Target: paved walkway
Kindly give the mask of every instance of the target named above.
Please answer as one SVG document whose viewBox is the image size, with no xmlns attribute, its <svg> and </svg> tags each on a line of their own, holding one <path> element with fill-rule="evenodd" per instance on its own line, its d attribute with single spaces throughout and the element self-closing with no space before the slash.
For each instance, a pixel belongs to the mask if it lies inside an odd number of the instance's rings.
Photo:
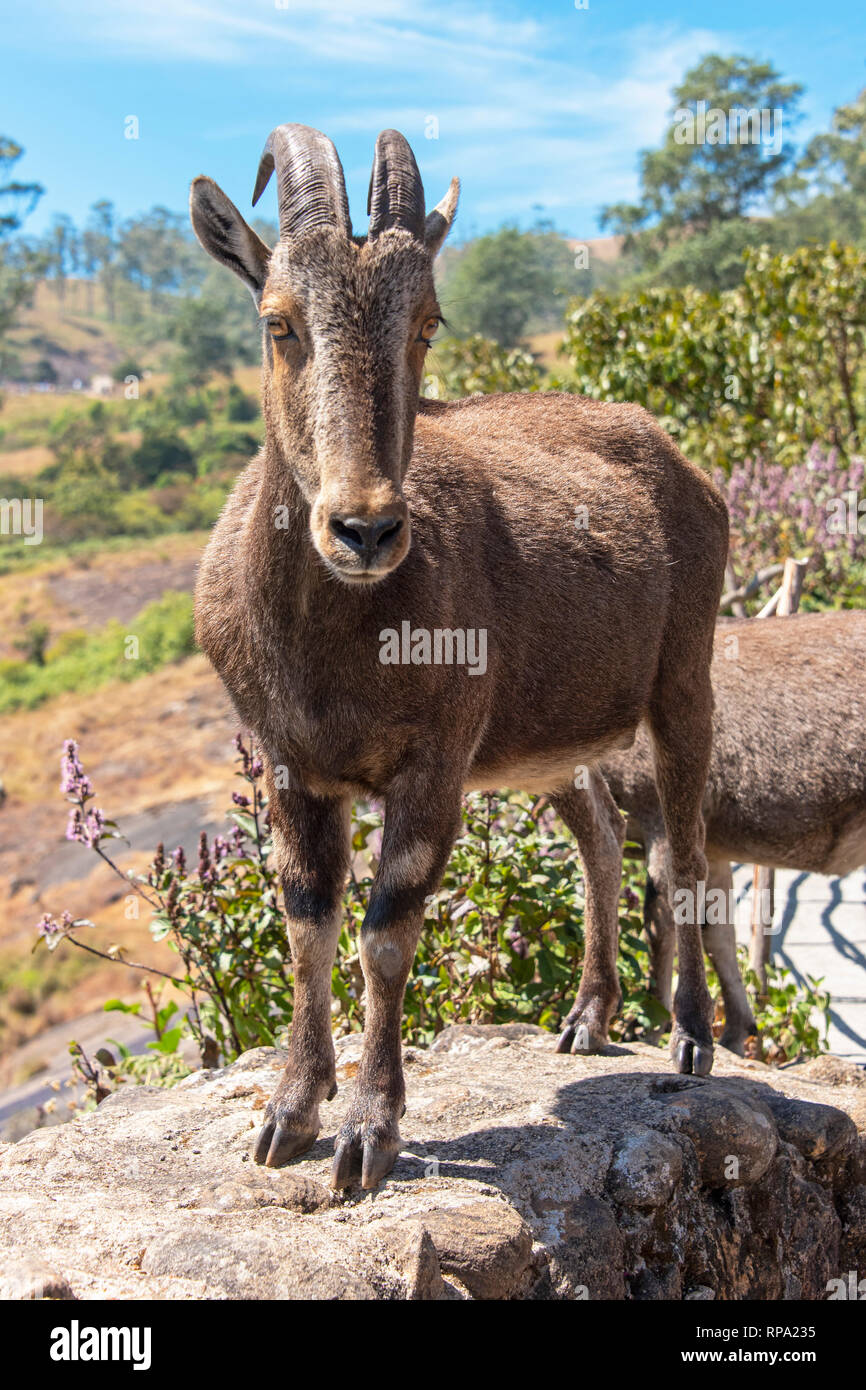
<svg viewBox="0 0 866 1390">
<path fill-rule="evenodd" d="M 837 1055 L 866 1065 L 866 869 L 861 869 L 842 879 L 785 870 L 775 871 L 775 928 L 771 946 L 772 958 L 786 965 L 800 982 L 806 976 L 822 977 L 831 997 L 830 1051 Z M 738 866 L 733 873 L 738 901 L 751 894 L 752 866 Z M 737 916 L 737 939 L 747 945 L 749 941 L 748 913 L 745 908 Z"/>
</svg>

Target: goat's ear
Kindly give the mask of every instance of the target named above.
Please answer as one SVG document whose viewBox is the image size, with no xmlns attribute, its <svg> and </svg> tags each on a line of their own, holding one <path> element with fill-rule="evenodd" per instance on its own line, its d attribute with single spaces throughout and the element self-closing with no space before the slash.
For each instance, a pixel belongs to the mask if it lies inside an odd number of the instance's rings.
<svg viewBox="0 0 866 1390">
<path fill-rule="evenodd" d="M 433 258 L 437 255 L 453 223 L 456 214 L 460 188 L 459 179 L 453 178 L 446 194 L 440 202 L 426 217 L 424 239 L 426 248 Z"/>
<path fill-rule="evenodd" d="M 271 251 L 247 224 L 236 207 L 212 179 L 200 176 L 192 182 L 190 194 L 190 215 L 193 228 L 200 243 L 211 256 L 234 272 L 247 285 L 258 305 L 265 284 Z"/>
</svg>

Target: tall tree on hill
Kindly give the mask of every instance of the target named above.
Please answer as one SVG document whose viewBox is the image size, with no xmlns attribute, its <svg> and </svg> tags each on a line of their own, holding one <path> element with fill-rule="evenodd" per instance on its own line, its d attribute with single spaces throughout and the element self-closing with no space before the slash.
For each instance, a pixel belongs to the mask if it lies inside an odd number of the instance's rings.
<svg viewBox="0 0 866 1390">
<path fill-rule="evenodd" d="M 91 259 L 105 297 L 106 307 L 109 320 L 114 321 L 116 312 L 117 248 L 115 208 L 111 200 L 99 200 L 91 206 L 85 233 L 88 250 L 86 254 Z"/>
<path fill-rule="evenodd" d="M 58 299 L 63 303 L 66 297 L 66 284 L 69 274 L 75 272 L 79 264 L 79 237 L 71 218 L 65 214 L 56 214 L 44 240 L 45 253 L 49 275 L 54 279 L 57 289 Z"/>
<path fill-rule="evenodd" d="M 161 296 L 170 291 L 189 288 L 201 281 L 204 271 L 188 228 L 188 218 L 162 207 L 155 207 L 147 213 L 123 223 L 119 245 L 119 260 L 124 278 L 148 291 L 152 308 L 158 308 Z"/>
<path fill-rule="evenodd" d="M 799 117 L 800 84 L 783 81 L 773 65 L 738 55 L 727 57 L 711 54 L 688 71 L 673 93 L 674 106 L 661 148 L 640 153 L 641 196 L 639 203 L 609 205 L 602 210 L 601 224 L 633 241 L 638 233 L 649 230 L 656 248 L 686 233 L 704 233 L 721 223 L 742 219 L 765 204 L 793 161 L 794 149 L 787 136 Z"/>
<path fill-rule="evenodd" d="M 853 102 L 840 106 L 834 113 L 830 131 L 817 135 L 810 140 L 792 175 L 782 183 L 780 191 L 790 199 L 783 215 L 798 220 L 804 227 L 804 235 L 816 235 L 820 238 L 866 242 L 866 88 Z"/>
<path fill-rule="evenodd" d="M 472 241 L 453 259 L 453 268 L 447 272 L 440 283 L 440 297 L 450 329 L 461 336 L 478 333 L 510 348 L 519 342 L 533 320 L 540 327 L 560 321 L 569 297 L 590 292 L 591 273 L 575 268 L 574 255 L 565 239 L 545 224 L 525 233 L 510 225 Z"/>
</svg>

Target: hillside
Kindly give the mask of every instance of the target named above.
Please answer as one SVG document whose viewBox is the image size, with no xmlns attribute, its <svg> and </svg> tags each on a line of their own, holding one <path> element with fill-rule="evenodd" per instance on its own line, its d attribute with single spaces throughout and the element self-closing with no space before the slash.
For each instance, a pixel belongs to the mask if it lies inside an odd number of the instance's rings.
<svg viewBox="0 0 866 1390">
<path fill-rule="evenodd" d="M 21 310 L 18 324 L 8 335 L 8 346 L 18 359 L 15 376 L 29 381 L 52 381 L 60 391 L 69 391 L 77 380 L 87 389 L 94 377 L 109 375 L 128 353 L 132 345 L 128 323 L 137 311 L 145 318 L 153 319 L 145 295 L 130 286 L 125 287 L 124 324 L 109 319 L 104 293 L 100 287 L 83 280 L 68 279 L 62 292 L 55 282 L 42 281 L 37 285 L 32 305 Z M 157 345 L 154 361 L 162 355 L 162 349 Z"/>
<path fill-rule="evenodd" d="M 10 1081 L 10 1052 L 19 1043 L 45 1027 L 87 1013 L 113 994 L 137 993 L 140 983 L 132 971 L 77 954 L 71 946 L 38 958 L 38 979 L 30 955 L 35 925 L 44 911 L 88 917 L 100 928 L 93 941 L 118 943 L 134 958 L 170 967 L 172 957 L 165 946 L 153 946 L 146 928 L 146 910 L 140 920 L 126 920 L 124 885 L 88 850 L 64 840 L 68 809 L 58 787 L 62 740 L 75 736 L 105 815 L 117 819 L 128 844 L 120 841 L 112 848 L 123 870 L 145 868 L 160 840 L 169 851 L 181 844 L 193 856 L 201 828 L 212 833 L 222 828 L 234 781 L 232 738 L 238 723 L 216 678 L 201 655 L 181 664 L 164 668 L 132 685 L 118 683 L 102 688 L 95 696 L 63 695 L 36 710 L 6 716 L 0 724 L 0 772 L 6 793 L 0 809 L 0 975 L 6 1002 L 0 1009 L 0 1084 Z"/>
</svg>

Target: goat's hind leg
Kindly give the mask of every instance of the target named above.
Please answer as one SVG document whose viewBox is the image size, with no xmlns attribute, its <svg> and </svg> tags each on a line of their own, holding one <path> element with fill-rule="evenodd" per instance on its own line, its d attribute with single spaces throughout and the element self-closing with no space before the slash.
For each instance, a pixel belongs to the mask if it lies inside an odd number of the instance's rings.
<svg viewBox="0 0 866 1390">
<path fill-rule="evenodd" d="M 281 872 L 294 977 L 294 1006 L 287 1067 L 265 1110 L 265 1120 L 254 1147 L 254 1160 L 274 1168 L 311 1148 L 320 1130 L 319 1103 L 336 1095 L 335 1058 L 331 1028 L 331 976 L 341 924 L 342 896 L 348 869 L 350 805 L 348 801 L 314 798 L 301 791 L 276 790 L 269 780 L 269 792 L 276 858 Z"/>
<path fill-rule="evenodd" d="M 667 847 L 662 823 L 658 823 L 645 833 L 646 865 L 646 881 L 644 903 L 644 930 L 649 944 L 650 966 L 649 992 L 672 1015 L 672 983 L 676 941 L 676 933 L 673 914 L 666 890 L 666 865 Z"/>
<path fill-rule="evenodd" d="M 733 883 L 730 863 L 722 860 L 710 860 L 708 876 L 708 904 L 712 903 L 711 895 L 714 891 L 722 896 L 724 908 L 720 921 L 718 910 L 708 905 L 707 922 L 703 930 L 704 947 L 718 976 L 724 1002 L 725 1026 L 719 1044 L 739 1055 L 744 1055 L 746 1039 L 759 1031 L 738 966 L 736 947 L 735 920 L 730 910 L 733 905 Z"/>
<path fill-rule="evenodd" d="M 557 1045 L 557 1052 L 594 1053 L 607 1043 L 609 1026 L 622 1001 L 617 968 L 618 938 L 618 905 L 622 874 L 622 849 L 625 837 L 625 824 L 600 773 L 592 770 L 586 789 L 570 788 L 551 797 L 554 808 L 576 837 L 585 875 L 585 958 L 577 1000 L 565 1020 Z"/>
<path fill-rule="evenodd" d="M 707 921 L 702 930 L 702 944 L 718 976 L 724 1002 L 725 1028 L 719 1041 L 721 1046 L 739 1055 L 744 1055 L 746 1038 L 757 1033 L 757 1027 L 739 970 L 736 952 L 735 923 L 728 910 L 732 900 L 732 883 L 730 863 L 711 860 L 708 865 L 707 886 Z M 672 1012 L 671 989 L 676 937 L 673 912 L 666 892 L 657 885 L 666 881 L 666 846 L 661 825 L 647 839 L 647 877 L 644 924 L 650 947 L 650 991 L 668 1011 Z M 724 905 L 721 914 L 715 893 L 721 895 Z"/>
<path fill-rule="evenodd" d="M 683 654 L 681 664 L 660 673 L 650 706 L 650 725 L 654 746 L 656 783 L 663 812 L 667 850 L 659 887 L 665 889 L 674 910 L 679 974 L 670 1047 L 672 1059 L 679 1073 L 709 1074 L 713 1061 L 712 1005 L 706 981 L 703 953 L 701 905 L 706 887 L 707 863 L 703 850 L 704 830 L 701 808 L 710 758 L 712 734 L 712 695 L 708 664 L 695 666 L 696 652 L 689 650 Z"/>
</svg>

